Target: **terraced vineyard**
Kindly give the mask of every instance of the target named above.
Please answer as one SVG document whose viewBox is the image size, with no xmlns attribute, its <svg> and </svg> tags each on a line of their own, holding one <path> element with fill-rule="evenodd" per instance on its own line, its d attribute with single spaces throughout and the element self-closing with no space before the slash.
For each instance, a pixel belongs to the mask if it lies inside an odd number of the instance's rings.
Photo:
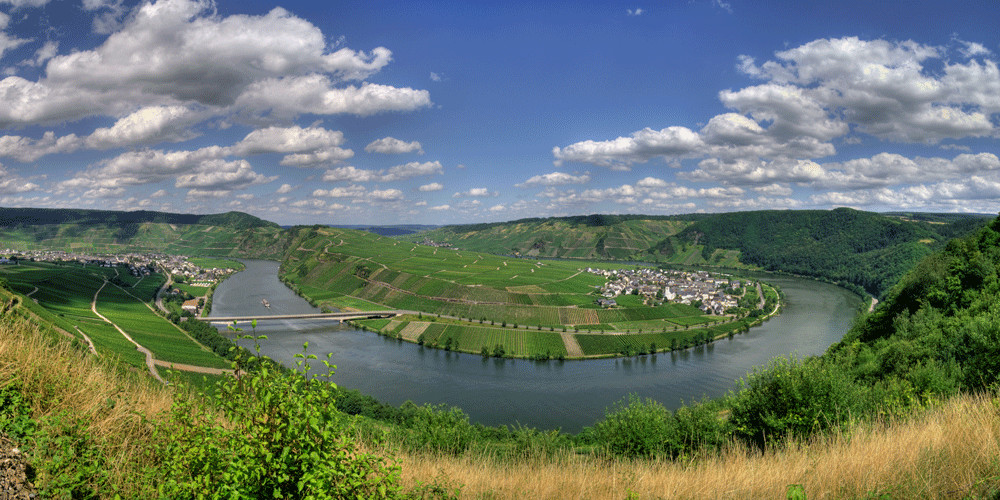
<svg viewBox="0 0 1000 500">
<path fill-rule="evenodd" d="M 159 275 L 136 278 L 109 268 L 75 264 L 23 263 L 21 265 L 0 267 L 0 278 L 5 279 L 12 290 L 28 295 L 23 302 L 31 311 L 86 345 L 88 337 L 98 354 L 105 356 L 116 356 L 129 365 L 146 370 L 145 357 L 116 329 L 96 315 L 90 307 L 96 295 L 96 310 L 128 333 L 132 338 L 152 352 L 155 359 L 171 362 L 218 368 L 229 366 L 222 358 L 201 347 L 176 326 L 155 313 L 148 304 L 165 280 Z"/>
<path fill-rule="evenodd" d="M 621 307 L 603 309 L 596 306 L 596 291 L 606 278 L 586 272 L 587 267 L 630 267 L 605 263 L 545 260 L 497 256 L 481 252 L 427 246 L 347 229 L 313 227 L 297 229 L 281 269 L 282 280 L 321 307 L 358 310 L 395 309 L 415 311 L 448 321 L 423 325 L 424 318 L 412 318 L 364 326 L 382 333 L 439 347 L 476 353 L 502 345 L 505 355 L 524 357 L 550 357 L 604 355 L 623 352 L 624 338 L 644 332 L 641 342 L 647 347 L 655 342 L 660 349 L 669 348 L 673 339 L 686 340 L 707 336 L 714 338 L 744 326 L 725 316 L 707 316 L 695 307 L 680 304 L 644 305 L 638 297 L 622 297 Z M 615 341 L 577 346 L 573 336 L 581 332 L 618 334 Z M 645 338 L 657 331 L 659 342 Z"/>
</svg>

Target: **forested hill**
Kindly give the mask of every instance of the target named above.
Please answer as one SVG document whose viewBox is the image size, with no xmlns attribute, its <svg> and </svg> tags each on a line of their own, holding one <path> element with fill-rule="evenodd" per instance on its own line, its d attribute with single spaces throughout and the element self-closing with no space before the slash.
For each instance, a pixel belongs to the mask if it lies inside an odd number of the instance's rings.
<svg viewBox="0 0 1000 500">
<path fill-rule="evenodd" d="M 949 222 L 925 221 L 840 208 L 829 211 L 764 211 L 721 214 L 695 221 L 676 236 L 681 240 L 698 241 L 703 247 L 702 254 L 706 258 L 718 249 L 739 249 L 741 262 L 773 271 L 783 271 L 856 284 L 877 295 L 889 288 L 908 270 L 951 237 L 965 234 L 985 224 L 989 219 L 980 216 L 956 217 Z"/>
<path fill-rule="evenodd" d="M 205 215 L 181 214 L 153 211 L 119 211 L 72 209 L 20 208 L 0 208 L 0 227 L 6 228 L 58 224 L 81 224 L 119 226 L 130 224 L 155 223 L 222 226 L 234 229 L 246 229 L 258 227 L 278 228 L 278 224 L 241 212 L 231 211 L 226 213 Z"/>
<path fill-rule="evenodd" d="M 431 240 L 437 243 L 449 243 L 459 248 L 493 253 L 546 257 L 648 261 L 691 265 L 754 266 L 773 271 L 784 271 L 857 285 L 876 295 L 881 294 L 922 258 L 941 246 L 949 238 L 964 235 L 986 224 L 990 218 L 976 215 L 930 214 L 879 214 L 842 208 L 828 211 L 764 211 L 670 216 L 602 215 L 540 219 L 526 219 L 505 223 L 450 226 L 407 237 L 411 241 Z"/>
<path fill-rule="evenodd" d="M 278 258 L 284 253 L 288 236 L 277 224 L 240 212 L 204 215 L 170 213 L 151 211 L 115 211 L 68 209 L 0 208 L 0 240 L 5 248 L 21 250 L 54 250 L 105 253 L 133 251 L 194 255 L 215 255 Z"/>
</svg>

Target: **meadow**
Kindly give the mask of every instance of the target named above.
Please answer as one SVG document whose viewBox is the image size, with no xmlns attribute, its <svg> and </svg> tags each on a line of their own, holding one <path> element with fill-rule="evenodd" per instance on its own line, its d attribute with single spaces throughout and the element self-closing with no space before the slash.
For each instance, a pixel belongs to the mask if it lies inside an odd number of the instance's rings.
<svg viewBox="0 0 1000 500">
<path fill-rule="evenodd" d="M 369 310 L 394 308 L 453 320 L 447 332 L 432 328 L 423 334 L 426 345 L 477 353 L 503 344 L 505 356 L 524 357 L 565 356 L 576 357 L 611 355 L 636 351 L 631 346 L 656 344 L 658 350 L 689 345 L 707 336 L 714 338 L 744 329 L 733 317 L 707 315 L 693 306 L 671 303 L 655 306 L 646 305 L 639 296 L 620 296 L 618 307 L 603 309 L 596 306 L 597 292 L 607 279 L 589 272 L 587 268 L 635 268 L 624 264 L 565 260 L 542 260 L 489 254 L 476 251 L 425 245 L 347 229 L 315 227 L 299 228 L 281 268 L 281 278 L 317 306 L 329 309 Z M 579 333 L 618 334 L 615 339 L 579 343 L 588 345 L 581 352 L 573 336 Z M 393 337 L 408 327 L 397 322 L 392 327 L 358 324 Z M 414 335 L 405 335 L 406 340 L 417 341 Z"/>
</svg>

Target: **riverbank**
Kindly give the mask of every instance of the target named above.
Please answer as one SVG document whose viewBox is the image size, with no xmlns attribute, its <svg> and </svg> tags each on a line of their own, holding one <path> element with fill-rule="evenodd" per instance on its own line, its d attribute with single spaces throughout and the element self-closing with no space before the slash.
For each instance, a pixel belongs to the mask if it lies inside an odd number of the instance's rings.
<svg viewBox="0 0 1000 500">
<path fill-rule="evenodd" d="M 399 406 L 407 401 L 461 407 L 473 422 L 489 425 L 519 425 L 576 432 L 602 418 L 605 409 L 630 393 L 659 400 L 669 409 L 679 408 L 681 402 L 725 395 L 741 377 L 777 356 L 820 354 L 844 335 L 859 310 L 860 298 L 846 289 L 812 280 L 776 276 L 764 280 L 778 286 L 785 295 L 779 314 L 748 332 L 686 349 L 643 356 L 539 362 L 528 359 L 484 358 L 478 353 L 461 353 L 436 349 L 323 321 L 260 321 L 255 333 L 269 337 L 262 344 L 263 353 L 290 366 L 308 341 L 310 353 L 322 357 L 331 352 L 337 371 L 331 380 L 341 386 L 358 390 L 388 404 Z M 255 263 L 218 286 L 215 314 L 241 316 L 264 313 L 259 296 L 270 296 L 273 312 L 319 312 L 277 280 L 278 263 L 271 261 L 246 261 Z"/>
</svg>

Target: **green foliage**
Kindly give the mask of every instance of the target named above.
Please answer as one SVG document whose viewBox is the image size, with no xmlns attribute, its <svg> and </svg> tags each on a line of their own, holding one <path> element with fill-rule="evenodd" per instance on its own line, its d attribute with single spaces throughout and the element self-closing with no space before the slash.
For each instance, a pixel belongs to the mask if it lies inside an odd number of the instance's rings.
<svg viewBox="0 0 1000 500">
<path fill-rule="evenodd" d="M 747 378 L 740 381 L 736 393 L 732 396 L 730 421 L 734 427 L 736 435 L 755 445 L 763 446 L 766 440 L 780 440 L 787 436 L 802 438 L 815 431 L 819 431 L 849 423 L 852 417 L 864 414 L 867 395 L 864 390 L 853 383 L 850 376 L 838 367 L 827 366 L 816 358 L 801 360 L 793 358 L 774 358 L 765 369 L 755 369 Z"/>
<path fill-rule="evenodd" d="M 154 453 L 170 459 L 160 489 L 161 493 L 172 498 L 199 498 L 209 491 L 216 497 L 285 498 L 343 498 L 347 497 L 386 498 L 398 495 L 398 468 L 387 465 L 383 459 L 357 450 L 352 437 L 351 425 L 347 417 L 337 410 L 328 383 L 311 377 L 309 360 L 317 359 L 314 355 L 300 354 L 294 371 L 279 370 L 265 362 L 257 345 L 257 356 L 241 357 L 233 364 L 239 376 L 222 380 L 213 395 L 214 408 L 222 414 L 225 423 L 219 422 L 213 411 L 195 403 L 185 391 L 179 391 L 167 420 L 157 428 L 158 443 Z M 335 368 L 324 360 L 328 378 Z M 265 337 L 245 337 L 257 340 Z"/>
<path fill-rule="evenodd" d="M 642 458 L 663 457 L 674 458 L 695 452 L 700 449 L 717 449 L 729 439 L 729 424 L 719 418 L 719 403 L 705 402 L 683 407 L 673 414 L 653 399 L 642 399 L 632 393 L 625 399 L 617 403 L 606 411 L 605 418 L 594 426 L 591 433 L 596 442 L 609 455 L 623 457 Z"/>
</svg>

